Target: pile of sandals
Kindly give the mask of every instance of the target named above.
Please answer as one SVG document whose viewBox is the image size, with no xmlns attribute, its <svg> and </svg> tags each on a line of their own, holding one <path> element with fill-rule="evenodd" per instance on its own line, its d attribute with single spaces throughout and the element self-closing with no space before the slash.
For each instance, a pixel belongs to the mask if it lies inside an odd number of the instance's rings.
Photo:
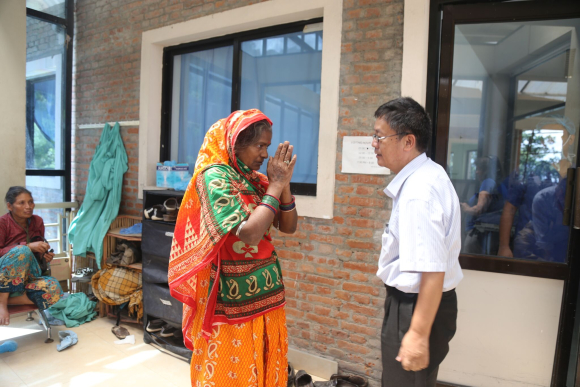
<svg viewBox="0 0 580 387">
<path fill-rule="evenodd" d="M 169 198 L 162 204 L 155 205 L 150 208 L 144 210 L 144 215 L 146 219 L 150 219 L 156 221 L 160 221 L 175 222 L 177 218 L 178 213 L 180 206 L 180 202 L 175 198 Z"/>
</svg>

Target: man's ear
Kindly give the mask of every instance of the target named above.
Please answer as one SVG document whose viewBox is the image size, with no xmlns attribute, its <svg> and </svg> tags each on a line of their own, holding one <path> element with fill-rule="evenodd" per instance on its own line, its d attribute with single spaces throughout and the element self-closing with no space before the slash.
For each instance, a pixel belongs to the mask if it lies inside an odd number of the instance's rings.
<svg viewBox="0 0 580 387">
<path fill-rule="evenodd" d="M 408 151 L 413 150 L 411 149 L 415 148 L 416 143 L 416 139 L 415 135 L 411 134 L 410 134 L 406 136 L 405 137 L 404 149 Z"/>
</svg>

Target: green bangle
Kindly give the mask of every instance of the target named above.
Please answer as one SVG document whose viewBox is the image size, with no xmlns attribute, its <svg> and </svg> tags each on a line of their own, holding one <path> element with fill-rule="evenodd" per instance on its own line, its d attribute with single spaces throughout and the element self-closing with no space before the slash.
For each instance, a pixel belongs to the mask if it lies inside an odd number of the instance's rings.
<svg viewBox="0 0 580 387">
<path fill-rule="evenodd" d="M 262 203 L 267 204 L 274 208 L 277 212 L 279 208 L 279 201 L 275 198 L 269 195 L 264 195 L 262 199 Z"/>
</svg>

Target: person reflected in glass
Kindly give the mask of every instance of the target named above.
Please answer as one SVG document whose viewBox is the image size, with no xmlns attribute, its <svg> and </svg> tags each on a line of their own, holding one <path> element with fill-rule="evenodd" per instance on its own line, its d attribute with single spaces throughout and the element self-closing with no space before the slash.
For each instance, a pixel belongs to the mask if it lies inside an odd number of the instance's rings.
<svg viewBox="0 0 580 387">
<path fill-rule="evenodd" d="M 560 156 L 549 161 L 543 160 L 539 161 L 526 159 L 521 169 L 522 175 L 520 180 L 517 173 L 513 174 L 510 180 L 509 188 L 500 221 L 500 242 L 498 255 L 506 257 L 551 260 L 547 252 L 538 253 L 533 213 L 543 214 L 543 208 L 534 208 L 534 202 L 538 193 L 556 185 L 564 179 L 568 169 L 575 161 L 575 125 L 567 118 L 563 116 L 553 116 L 541 120 L 536 127 L 537 132 L 543 129 L 558 130 L 562 131 Z M 560 188 L 543 192 L 539 200 L 545 202 L 547 197 L 556 199 L 560 193 Z M 545 224 L 540 224 L 538 230 L 545 230 Z M 529 141 L 528 146 L 532 146 L 533 139 Z M 562 253 L 555 252 L 557 257 Z M 528 151 L 526 155 L 532 153 Z"/>
<path fill-rule="evenodd" d="M 561 263 L 565 262 L 568 248 L 569 226 L 563 225 L 563 218 L 565 194 L 566 190 L 567 178 L 563 178 L 558 184 L 543 189 L 534 197 L 532 208 L 533 221 L 529 223 L 527 227 L 532 227 L 533 231 L 533 249 L 526 245 L 528 252 L 530 249 L 538 260 Z"/>
<path fill-rule="evenodd" d="M 52 261 L 54 254 L 44 237 L 45 228 L 42 218 L 33 214 L 35 205 L 31 193 L 25 187 L 15 186 L 8 189 L 5 198 L 8 213 L 0 217 L 0 325 L 9 325 L 10 319 L 7 305 L 17 305 L 32 304 L 44 310 L 60 300 L 63 295 L 62 289 L 58 281 L 54 278 L 43 274 L 41 267 L 46 267 L 46 263 Z"/>
<path fill-rule="evenodd" d="M 525 173 L 520 180 L 518 173 L 512 173 L 508 186 L 508 191 L 500 219 L 500 235 L 498 255 L 503 257 L 534 258 L 533 249 L 529 248 L 535 243 L 533 240 L 533 229 L 531 224 L 533 217 L 533 201 L 539 191 L 552 186 L 559 180 L 558 172 L 547 163 L 541 163 L 533 169 L 531 173 Z M 513 245 L 513 252 L 510 244 L 512 232 L 514 236 Z"/>
<path fill-rule="evenodd" d="M 467 203 L 461 203 L 461 209 L 467 215 L 466 220 L 466 230 L 467 234 L 462 247 L 462 251 L 466 253 L 495 255 L 499 244 L 498 239 L 499 223 L 506 189 L 503 180 L 503 175 L 501 166 L 497 157 L 493 156 L 479 157 L 476 162 L 476 179 L 480 185 L 478 191 L 471 197 Z"/>
</svg>

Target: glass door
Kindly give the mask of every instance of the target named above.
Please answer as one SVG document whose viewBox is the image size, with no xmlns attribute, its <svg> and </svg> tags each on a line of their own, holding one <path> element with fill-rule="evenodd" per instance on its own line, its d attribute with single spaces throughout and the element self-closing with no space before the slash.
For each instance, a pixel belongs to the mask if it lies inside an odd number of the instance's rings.
<svg viewBox="0 0 580 387">
<path fill-rule="evenodd" d="M 446 167 L 461 202 L 462 216 L 462 243 L 461 266 L 467 269 L 564 280 L 564 291 L 551 386 L 565 386 L 569 367 L 577 356 L 570 357 L 573 336 L 575 307 L 578 294 L 578 230 L 572 227 L 573 201 L 579 142 L 580 118 L 580 11 L 578 4 L 566 3 L 547 9 L 538 2 L 523 1 L 518 3 L 453 5 L 443 7 L 436 127 L 435 160 Z"/>
</svg>

